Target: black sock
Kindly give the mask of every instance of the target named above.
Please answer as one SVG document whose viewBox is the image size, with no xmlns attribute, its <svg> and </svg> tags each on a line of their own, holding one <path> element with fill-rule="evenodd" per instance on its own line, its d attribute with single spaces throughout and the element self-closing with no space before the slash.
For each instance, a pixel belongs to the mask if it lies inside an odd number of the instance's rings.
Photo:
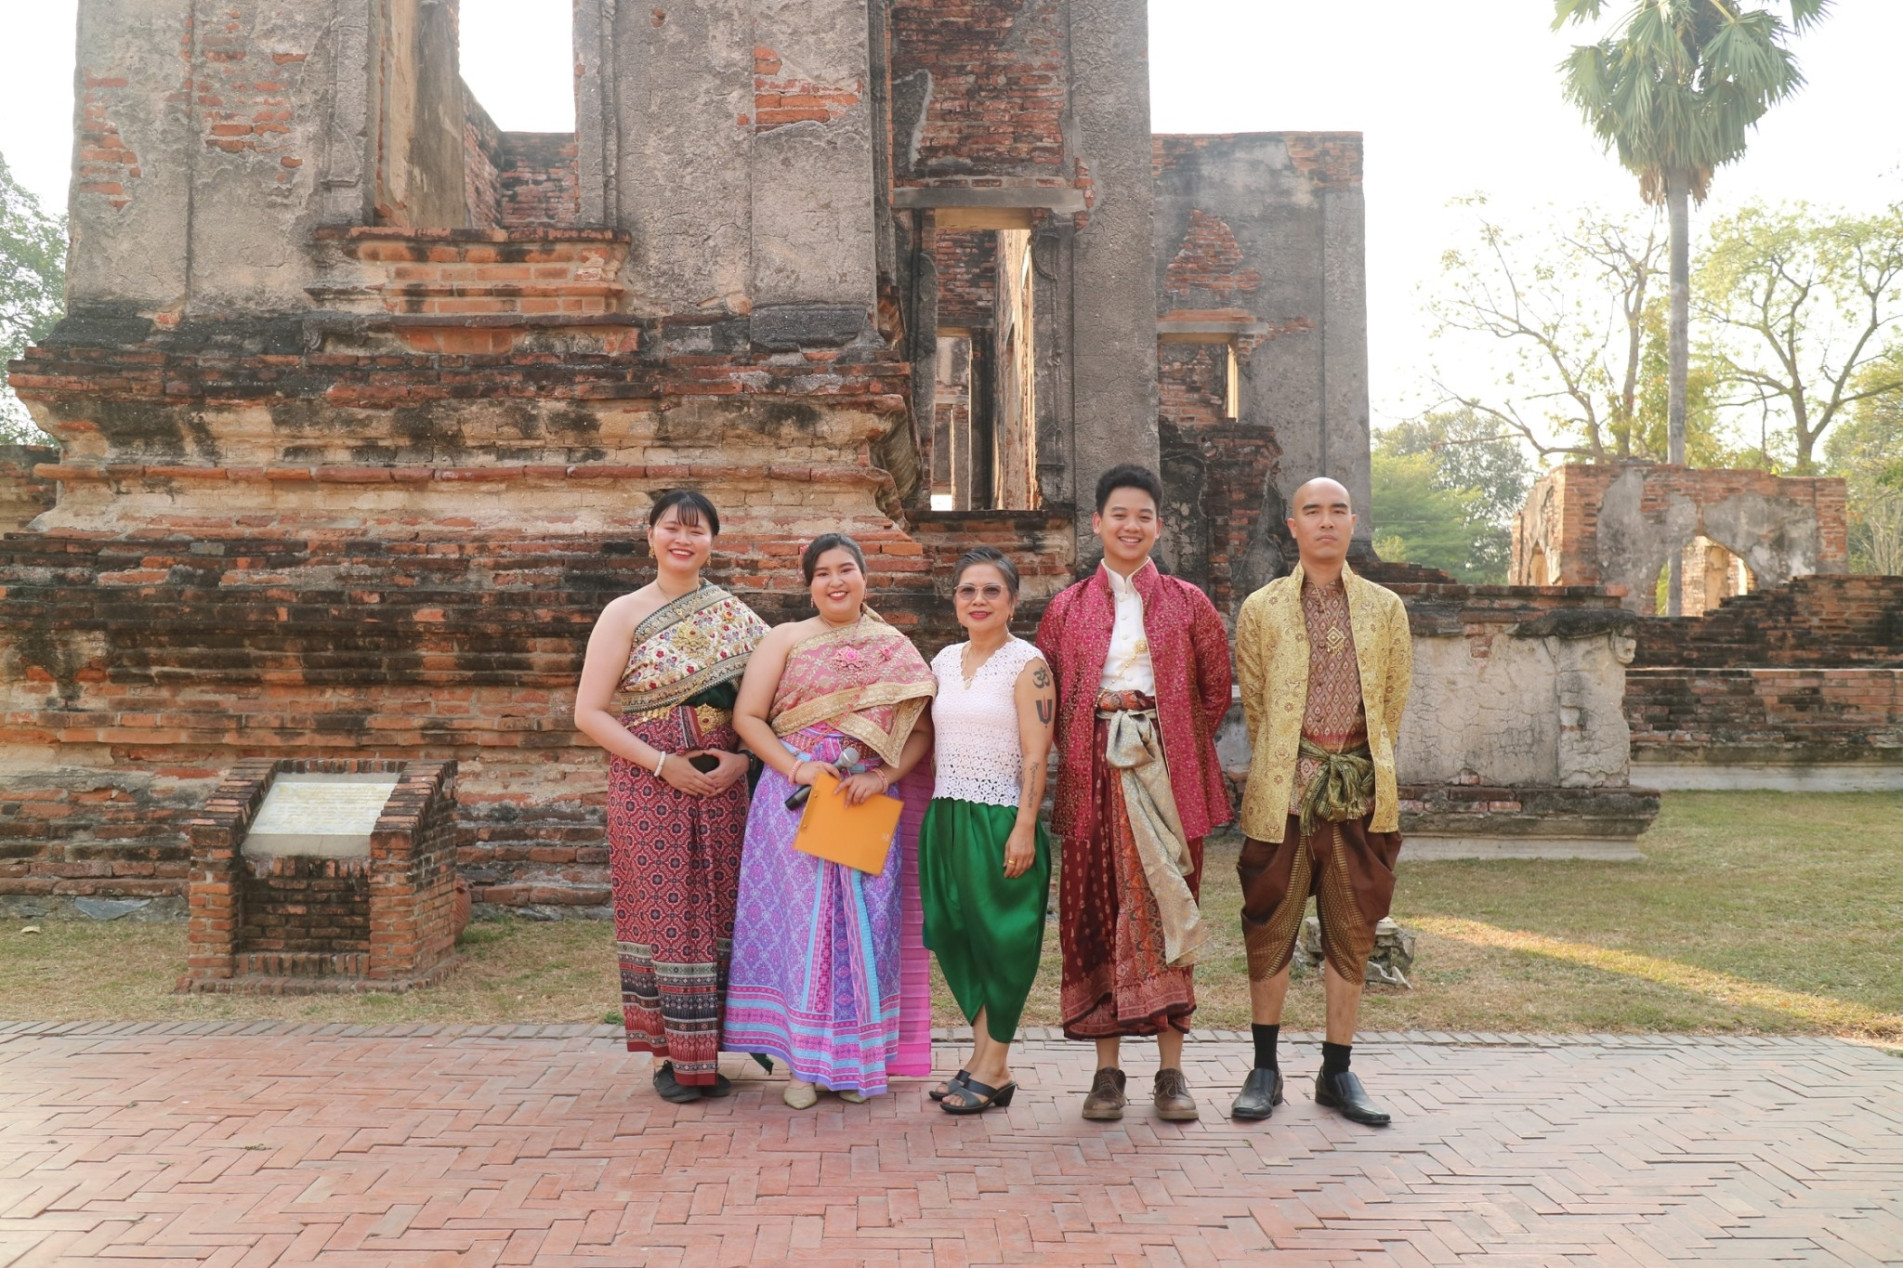
<svg viewBox="0 0 1903 1268">
<path fill-rule="evenodd" d="M 1255 1051 L 1255 1068 L 1273 1070 L 1278 1068 L 1277 1048 L 1279 1036 L 1279 1024 L 1268 1025 L 1252 1024 L 1252 1033 Z"/>
<path fill-rule="evenodd" d="M 1322 1047 L 1322 1060 L 1321 1075 L 1328 1076 L 1344 1073 L 1349 1071 L 1352 1045 L 1323 1042 Z"/>
</svg>

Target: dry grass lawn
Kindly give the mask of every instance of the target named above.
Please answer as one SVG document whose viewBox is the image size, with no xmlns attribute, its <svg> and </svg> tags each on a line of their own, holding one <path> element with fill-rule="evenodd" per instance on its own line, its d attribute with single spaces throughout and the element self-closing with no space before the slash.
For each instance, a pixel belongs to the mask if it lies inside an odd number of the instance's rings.
<svg viewBox="0 0 1903 1268">
<path fill-rule="evenodd" d="M 1702 1031 L 1845 1034 L 1903 1042 L 1903 795 L 1671 794 L 1638 863 L 1555 862 L 1411 863 L 1402 857 L 1395 916 L 1420 934 L 1413 990 L 1371 989 L 1364 1010 L 1364 1029 L 1463 1031 Z M 472 925 L 463 946 L 467 961 L 442 987 L 403 996 L 260 998 L 171 994 L 184 957 L 183 926 L 46 921 L 38 934 L 0 933 L 0 1018 L 170 1020 L 281 1018 L 312 1021 L 485 1023 L 600 1021 L 614 1012 L 616 985 L 609 930 L 595 922 L 535 923 L 513 919 Z M 1201 1026 L 1240 1029 L 1248 1022 L 1246 967 L 1239 933 L 1233 844 L 1211 844 L 1202 895 L 1219 940 L 1198 972 Z M 1025 1024 L 1055 1024 L 1058 966 L 1054 925 Z M 1290 1029 L 1320 1028 L 1320 985 L 1310 978 L 1291 991 Z M 961 1022 L 941 982 L 935 995 L 941 1023 Z"/>
</svg>

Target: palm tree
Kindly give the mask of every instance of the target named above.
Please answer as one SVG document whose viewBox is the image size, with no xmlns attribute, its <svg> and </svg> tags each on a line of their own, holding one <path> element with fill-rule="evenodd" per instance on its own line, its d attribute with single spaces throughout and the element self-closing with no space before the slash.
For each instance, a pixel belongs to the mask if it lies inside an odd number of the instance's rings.
<svg viewBox="0 0 1903 1268">
<path fill-rule="evenodd" d="M 1565 96 L 1579 108 L 1589 127 L 1639 179 L 1644 202 L 1667 209 L 1669 220 L 1668 461 L 1683 464 L 1689 351 L 1689 201 L 1704 202 L 1715 169 L 1743 155 L 1749 130 L 1774 105 L 1805 82 L 1784 40 L 1790 30 L 1802 31 L 1822 19 L 1832 0 L 1787 0 L 1791 23 L 1766 8 L 1746 9 L 1739 0 L 1639 0 L 1615 34 L 1576 49 L 1562 65 Z M 1607 0 L 1555 0 L 1554 28 L 1599 19 Z M 1675 558 L 1670 567 L 1668 614 L 1680 612 L 1679 564 Z"/>
</svg>

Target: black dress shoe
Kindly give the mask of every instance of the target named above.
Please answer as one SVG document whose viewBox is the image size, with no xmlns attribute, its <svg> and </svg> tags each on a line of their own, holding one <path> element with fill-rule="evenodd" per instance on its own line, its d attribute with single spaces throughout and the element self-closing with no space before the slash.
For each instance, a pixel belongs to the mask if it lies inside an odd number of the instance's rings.
<svg viewBox="0 0 1903 1268">
<path fill-rule="evenodd" d="M 654 1089 L 663 1099 L 676 1104 L 685 1104 L 700 1100 L 704 1094 L 701 1088 L 680 1083 L 676 1077 L 672 1062 L 662 1062 L 653 1077 Z"/>
<path fill-rule="evenodd" d="M 1371 1126 L 1388 1126 L 1392 1120 L 1390 1114 L 1370 1099 L 1358 1078 L 1351 1070 L 1332 1075 L 1318 1074 L 1314 1098 L 1317 1104 L 1337 1110 L 1350 1121 Z"/>
<path fill-rule="evenodd" d="M 1247 1121 L 1260 1121 L 1270 1118 L 1274 1107 L 1284 1101 L 1284 1079 L 1279 1069 L 1257 1067 L 1251 1070 L 1240 1093 L 1232 1105 L 1231 1119 Z"/>
</svg>

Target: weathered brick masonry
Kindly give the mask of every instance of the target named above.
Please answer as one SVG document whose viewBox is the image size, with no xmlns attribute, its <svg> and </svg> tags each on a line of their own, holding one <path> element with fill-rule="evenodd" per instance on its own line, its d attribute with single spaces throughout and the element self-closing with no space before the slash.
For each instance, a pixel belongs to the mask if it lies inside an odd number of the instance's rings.
<svg viewBox="0 0 1903 1268">
<path fill-rule="evenodd" d="M 1638 655 L 1628 676 L 1626 699 L 1635 761 L 1648 765 L 1790 767 L 1903 765 L 1903 576 L 1814 575 L 1729 600 L 1700 618 L 1652 618 L 1640 622 Z"/>
<path fill-rule="evenodd" d="M 199 992 L 309 993 L 314 991 L 403 990 L 439 979 L 451 966 L 459 927 L 456 899 L 455 765 L 441 762 L 395 762 L 356 757 L 340 759 L 266 759 L 238 762 L 186 824 L 191 856 L 188 970 L 179 988 Z M 252 857 L 243 851 L 247 834 L 276 777 L 309 773 L 390 775 L 396 780 L 370 835 L 367 854 L 354 858 Z"/>
<path fill-rule="evenodd" d="M 777 621 L 806 610 L 795 556 L 817 532 L 849 530 L 871 551 L 872 604 L 931 652 L 950 638 L 949 564 L 976 541 L 1011 550 L 1026 576 L 1022 630 L 1077 570 L 1094 480 L 1115 461 L 1157 463 L 1170 475 L 1172 567 L 1209 587 L 1225 609 L 1284 567 L 1280 509 L 1293 482 L 1327 471 L 1366 498 L 1367 420 L 1360 143 L 1351 133 L 1150 137 L 1142 0 L 810 0 L 770 7 L 725 0 L 640 11 L 576 3 L 577 132 L 502 132 L 456 75 L 453 5 L 394 5 L 379 23 L 338 22 L 329 10 L 232 0 L 212 19 L 186 0 L 81 0 L 80 111 L 67 320 L 9 372 L 58 454 L 0 454 L 0 895 L 180 894 L 188 872 L 188 823 L 236 766 L 278 759 L 456 763 L 458 862 L 483 902 L 599 908 L 606 900 L 602 757 L 568 723 L 586 633 L 604 603 L 649 579 L 643 525 L 654 492 L 684 483 L 707 491 L 726 520 L 712 575 Z M 1514 671 L 1484 679 L 1486 635 L 1437 634 L 1453 681 L 1510 682 L 1514 701 L 1617 679 L 1612 631 L 1591 626 L 1518 638 Z M 1625 795 L 1595 714 L 1509 771 L 1476 753 L 1428 781 L 1537 799 L 1573 771 L 1580 824 Z M 992 499 L 931 511 L 939 333 L 992 331 L 945 424 L 990 427 Z M 297 955 L 350 929 L 254 922 L 258 954 Z M 347 877 L 289 873 L 256 879 L 261 912 L 274 884 L 345 897 Z M 1512 624 L 1538 626 L 1544 598 L 1521 594 Z M 1412 604 L 1495 604 L 1435 589 Z"/>
<path fill-rule="evenodd" d="M 1067 5 L 1036 0 L 895 0 L 890 11 L 895 171 L 898 183 L 967 184 L 982 187 L 1008 183 L 1069 185 L 1077 175 L 1063 134 L 1071 96 L 1071 67 L 1067 31 Z"/>
</svg>

